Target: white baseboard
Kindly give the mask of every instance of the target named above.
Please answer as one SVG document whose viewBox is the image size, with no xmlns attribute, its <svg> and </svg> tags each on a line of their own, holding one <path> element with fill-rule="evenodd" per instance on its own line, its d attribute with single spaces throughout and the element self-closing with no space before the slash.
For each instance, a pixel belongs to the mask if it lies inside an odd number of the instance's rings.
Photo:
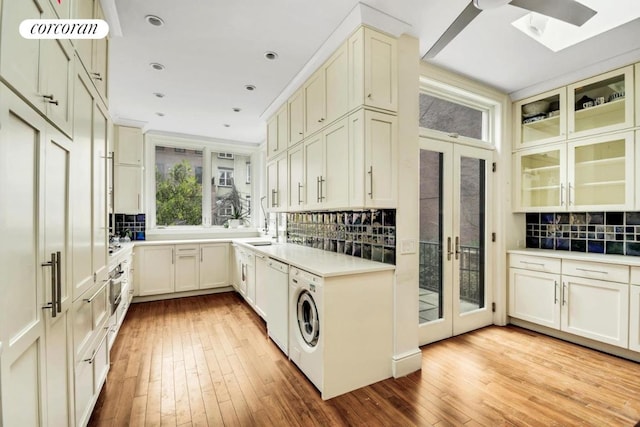
<svg viewBox="0 0 640 427">
<path fill-rule="evenodd" d="M 393 377 L 396 378 L 402 377 L 414 372 L 421 370 L 422 364 L 422 354 L 419 348 L 416 348 L 415 351 L 409 352 L 399 355 L 394 356 L 392 362 L 392 369 Z"/>
<path fill-rule="evenodd" d="M 203 295 L 236 291 L 232 286 L 227 286 L 225 287 L 192 291 L 181 292 L 164 294 L 147 296 L 134 296 L 132 302 L 133 303 L 137 303 L 171 299 L 194 296 L 199 296 Z"/>
</svg>

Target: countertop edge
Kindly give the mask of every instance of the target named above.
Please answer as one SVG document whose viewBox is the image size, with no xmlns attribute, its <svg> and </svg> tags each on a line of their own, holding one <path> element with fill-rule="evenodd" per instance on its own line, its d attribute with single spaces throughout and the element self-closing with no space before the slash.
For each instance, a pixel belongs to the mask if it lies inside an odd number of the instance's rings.
<svg viewBox="0 0 640 427">
<path fill-rule="evenodd" d="M 568 259 L 582 261 L 600 262 L 604 263 L 633 266 L 640 266 L 640 257 L 620 255 L 614 255 L 587 253 L 582 253 L 567 251 L 557 251 L 541 249 L 512 249 L 507 251 L 508 254 L 516 254 L 537 256 L 560 259 Z"/>
</svg>

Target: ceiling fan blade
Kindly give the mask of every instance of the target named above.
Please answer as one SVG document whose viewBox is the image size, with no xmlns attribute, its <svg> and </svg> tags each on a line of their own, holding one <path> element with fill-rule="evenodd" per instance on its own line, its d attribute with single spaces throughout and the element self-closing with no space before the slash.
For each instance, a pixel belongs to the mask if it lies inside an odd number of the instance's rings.
<svg viewBox="0 0 640 427">
<path fill-rule="evenodd" d="M 475 7 L 472 0 L 468 5 L 435 43 L 425 54 L 422 59 L 432 58 L 435 56 L 453 39 L 482 11 Z"/>
<path fill-rule="evenodd" d="M 510 4 L 524 9 L 542 14 L 577 26 L 581 26 L 595 15 L 596 11 L 574 0 L 511 0 Z"/>
</svg>

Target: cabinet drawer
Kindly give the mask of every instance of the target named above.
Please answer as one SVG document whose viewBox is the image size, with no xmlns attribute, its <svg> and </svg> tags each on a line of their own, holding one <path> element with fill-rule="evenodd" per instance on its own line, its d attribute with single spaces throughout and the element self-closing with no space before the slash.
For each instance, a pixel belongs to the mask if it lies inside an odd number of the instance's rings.
<svg viewBox="0 0 640 427">
<path fill-rule="evenodd" d="M 634 285 L 640 285 L 640 267 L 631 267 L 630 275 L 631 279 L 630 278 L 630 283 Z"/>
<path fill-rule="evenodd" d="M 562 265 L 562 274 L 579 277 L 622 283 L 629 283 L 629 266 L 603 263 L 568 260 L 563 260 Z"/>
<path fill-rule="evenodd" d="M 545 257 L 517 254 L 510 254 L 510 262 L 509 266 L 513 268 L 518 268 L 558 274 L 561 272 L 561 260 L 559 259 Z"/>
</svg>

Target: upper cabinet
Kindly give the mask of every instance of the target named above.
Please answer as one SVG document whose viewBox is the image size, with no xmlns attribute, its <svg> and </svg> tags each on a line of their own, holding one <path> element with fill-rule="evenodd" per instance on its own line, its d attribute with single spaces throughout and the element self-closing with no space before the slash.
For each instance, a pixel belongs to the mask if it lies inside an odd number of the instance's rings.
<svg viewBox="0 0 640 427">
<path fill-rule="evenodd" d="M 6 82 L 66 134 L 71 136 L 73 127 L 72 92 L 74 77 L 74 61 L 72 44 L 67 40 L 57 40 L 51 39 L 43 40 L 22 38 L 18 30 L 20 23 L 26 19 L 55 19 L 55 14 L 49 2 L 34 0 L 0 2 L 2 8 L 0 26 L 0 74 Z"/>
<path fill-rule="evenodd" d="M 633 65 L 624 68 L 606 73 L 568 86 L 568 131 L 569 137 L 573 138 L 628 128 L 634 125 L 634 90 Z"/>
<path fill-rule="evenodd" d="M 279 154 L 287 149 L 288 143 L 288 115 L 287 104 L 284 104 L 279 110 L 269 121 L 267 124 L 267 156 L 273 156 Z"/>
<path fill-rule="evenodd" d="M 121 126 L 116 126 L 116 133 L 115 163 L 137 166 L 143 166 L 143 134 L 141 129 L 137 128 Z"/>
<path fill-rule="evenodd" d="M 540 144 L 554 142 L 566 139 L 566 123 L 567 119 L 566 98 L 566 88 L 561 88 L 556 90 L 544 93 L 515 103 L 514 108 L 516 144 L 515 149 Z"/>
<path fill-rule="evenodd" d="M 288 101 L 288 124 L 289 129 L 288 146 L 290 147 L 302 141 L 304 137 L 304 93 L 301 87 Z"/>
<path fill-rule="evenodd" d="M 108 55 L 108 37 L 101 39 L 83 39 L 73 40 L 82 63 L 89 74 L 100 95 L 106 103 L 107 99 Z M 82 19 L 99 19 L 104 20 L 104 15 L 100 0 L 76 0 L 75 5 L 75 18 Z"/>
<path fill-rule="evenodd" d="M 392 111 L 397 111 L 398 96 L 397 91 L 397 43 L 394 38 L 366 27 L 362 27 L 348 39 L 349 65 L 349 110 L 362 105 Z"/>
</svg>

